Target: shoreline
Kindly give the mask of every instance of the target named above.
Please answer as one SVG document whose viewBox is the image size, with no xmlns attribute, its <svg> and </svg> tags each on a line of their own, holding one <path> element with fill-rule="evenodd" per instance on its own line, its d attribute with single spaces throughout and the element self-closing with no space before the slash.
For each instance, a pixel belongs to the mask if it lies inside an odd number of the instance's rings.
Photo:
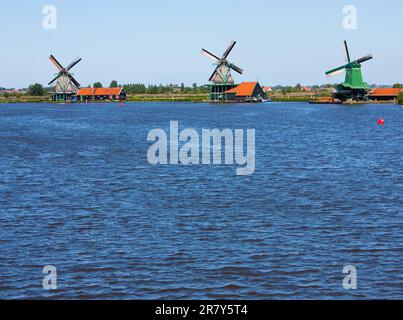
<svg viewBox="0 0 403 320">
<path fill-rule="evenodd" d="M 0 98 L 0 105 L 5 104 L 19 104 L 30 103 L 35 104 L 46 103 L 58 105 L 67 104 L 97 104 L 137 102 L 141 102 L 145 103 L 150 102 L 166 102 L 179 103 L 183 102 L 192 103 L 208 103 L 217 104 L 206 99 L 206 95 L 193 95 L 185 95 L 171 96 L 163 95 L 143 95 L 133 96 L 121 101 L 115 100 L 80 101 L 74 102 L 70 101 L 64 102 L 60 102 L 52 101 L 49 96 L 37 97 L 16 98 L 10 99 Z M 312 97 L 302 96 L 297 97 L 284 97 L 280 98 L 276 97 L 272 97 L 270 102 L 277 103 L 289 103 L 287 102 L 305 103 L 329 105 L 335 104 L 348 105 L 356 105 L 375 104 L 373 105 L 392 104 L 399 105 L 399 102 L 389 101 L 370 101 L 337 103 L 327 102 L 322 102 L 319 100 L 312 99 Z"/>
<path fill-rule="evenodd" d="M 114 103 L 118 104 L 125 103 L 184 103 L 201 104 L 205 103 L 218 105 L 222 105 L 241 104 L 239 103 L 223 103 L 211 102 L 207 100 L 203 101 L 172 100 L 142 100 L 134 101 L 126 100 L 121 102 L 119 101 L 103 101 L 81 102 L 64 102 L 42 101 L 24 101 L 0 102 L 0 106 L 3 105 L 38 104 L 42 104 L 67 105 L 84 105 L 105 104 L 109 104 Z M 365 102 L 349 103 L 318 103 L 310 101 L 291 100 L 283 101 L 279 101 L 274 100 L 265 103 L 274 103 L 278 104 L 293 103 L 307 103 L 315 105 L 342 105 L 346 106 L 363 105 L 390 105 L 403 106 L 399 103 L 387 102 L 369 101 Z M 260 104 L 264 104 L 265 102 L 259 103 L 243 103 L 249 105 Z"/>
<path fill-rule="evenodd" d="M 65 102 L 43 101 L 26 101 L 0 101 L 0 105 L 7 105 L 32 104 L 45 104 L 43 103 L 58 105 L 84 105 L 105 104 L 109 104 L 114 103 L 118 104 L 123 103 L 132 103 L 130 102 L 139 103 L 187 103 L 198 104 L 207 103 L 219 105 L 221 104 L 223 105 L 240 104 L 238 103 L 225 103 L 211 102 L 207 100 L 202 101 L 182 100 L 135 100 L 113 101 L 102 101 L 80 102 Z M 398 106 L 402 104 L 386 101 L 382 102 L 378 101 L 372 101 L 349 103 L 320 103 L 313 101 L 289 100 L 285 101 L 285 100 L 278 101 L 276 100 L 272 100 L 267 103 L 275 103 L 279 104 L 286 103 L 306 103 L 320 105 L 343 105 L 347 106 L 362 105 L 394 105 Z M 247 104 L 260 104 L 265 102 L 259 103 L 244 103 Z"/>
</svg>

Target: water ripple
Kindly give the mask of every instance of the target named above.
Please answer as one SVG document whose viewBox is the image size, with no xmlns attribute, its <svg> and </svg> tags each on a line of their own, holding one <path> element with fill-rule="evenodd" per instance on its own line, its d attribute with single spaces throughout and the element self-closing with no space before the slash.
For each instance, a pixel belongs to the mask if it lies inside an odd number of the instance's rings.
<svg viewBox="0 0 403 320">
<path fill-rule="evenodd" d="M 345 107 L 341 106 L 309 106 L 305 104 L 241 105 L 224 106 L 184 104 L 141 104 L 127 103 L 123 109 L 114 104 L 57 106 L 53 105 L 0 105 L 0 298 L 11 299 L 270 299 L 403 299 L 402 248 L 403 169 L 401 162 L 403 147 L 403 120 L 401 108 L 389 105 Z M 249 177 L 237 177 L 232 166 L 148 166 L 147 161 L 147 134 L 153 128 L 168 128 L 170 120 L 178 120 L 181 127 L 206 128 L 255 128 L 257 140 L 256 173 Z M 50 292 L 42 290 L 42 267 L 50 264 L 58 268 L 58 291 Z M 354 264 L 359 271 L 359 289 L 354 292 L 343 290 L 343 266 Z M 381 116 L 388 120 L 382 129 L 375 122 Z"/>
</svg>

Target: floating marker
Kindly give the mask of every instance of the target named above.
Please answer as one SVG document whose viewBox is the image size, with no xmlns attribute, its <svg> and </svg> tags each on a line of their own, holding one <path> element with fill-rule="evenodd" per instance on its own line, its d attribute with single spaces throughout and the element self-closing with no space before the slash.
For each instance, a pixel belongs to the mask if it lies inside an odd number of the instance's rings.
<svg viewBox="0 0 403 320">
<path fill-rule="evenodd" d="M 385 125 L 385 120 L 383 118 L 379 118 L 378 121 L 378 125 L 382 126 Z"/>
</svg>

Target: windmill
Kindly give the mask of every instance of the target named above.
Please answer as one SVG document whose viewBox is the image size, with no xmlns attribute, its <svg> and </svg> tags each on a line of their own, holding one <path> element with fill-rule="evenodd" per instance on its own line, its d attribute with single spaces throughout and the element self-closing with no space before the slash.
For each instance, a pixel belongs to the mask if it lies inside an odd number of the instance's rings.
<svg viewBox="0 0 403 320">
<path fill-rule="evenodd" d="M 80 85 L 75 79 L 70 71 L 73 67 L 77 65 L 82 59 L 78 58 L 71 63 L 67 68 L 64 68 L 52 54 L 49 58 L 53 64 L 54 64 L 58 71 L 53 80 L 49 82 L 49 86 L 56 82 L 53 97 L 53 101 L 64 101 L 71 100 L 74 95 L 78 92 Z"/>
<path fill-rule="evenodd" d="M 345 72 L 346 73 L 345 82 L 337 87 L 336 93 L 334 94 L 334 98 L 344 101 L 351 99 L 354 100 L 364 100 L 366 97 L 370 88 L 368 84 L 363 81 L 362 71 L 361 68 L 361 64 L 374 58 L 371 54 L 365 56 L 355 61 L 351 61 L 350 54 L 348 46 L 347 41 L 344 41 L 344 47 L 346 58 L 347 64 L 331 70 L 325 73 L 329 77 L 336 76 Z"/>
<path fill-rule="evenodd" d="M 204 49 L 202 50 L 202 54 L 207 57 L 214 61 L 216 67 L 214 71 L 209 80 L 215 84 L 227 84 L 234 85 L 234 80 L 231 74 L 231 70 L 233 70 L 240 74 L 243 74 L 243 70 L 235 65 L 229 62 L 227 59 L 229 55 L 233 49 L 237 42 L 232 41 L 224 53 L 221 58 L 220 58 L 208 51 Z"/>
<path fill-rule="evenodd" d="M 236 87 L 231 71 L 232 70 L 240 74 L 243 74 L 243 70 L 235 65 L 228 61 L 228 57 L 231 52 L 236 44 L 235 40 L 231 42 L 221 58 L 206 50 L 202 48 L 202 54 L 210 59 L 214 61 L 215 68 L 213 73 L 209 79 L 212 84 L 210 87 L 209 100 L 212 102 L 223 102 L 227 101 L 227 91 L 228 91 Z"/>
</svg>

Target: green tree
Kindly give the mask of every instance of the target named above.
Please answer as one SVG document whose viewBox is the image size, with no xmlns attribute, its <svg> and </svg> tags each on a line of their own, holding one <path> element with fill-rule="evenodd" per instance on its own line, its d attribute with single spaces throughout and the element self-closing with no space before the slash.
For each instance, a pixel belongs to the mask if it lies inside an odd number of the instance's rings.
<svg viewBox="0 0 403 320">
<path fill-rule="evenodd" d="M 158 86 L 154 85 L 149 85 L 147 89 L 147 93 L 150 94 L 158 94 Z"/>
<path fill-rule="evenodd" d="M 93 84 L 93 88 L 102 88 L 103 86 L 101 82 L 97 82 Z"/>
<path fill-rule="evenodd" d="M 394 83 L 393 88 L 402 88 L 402 84 L 395 84 Z"/>
<path fill-rule="evenodd" d="M 28 91 L 29 95 L 34 96 L 43 96 L 44 94 L 44 89 L 42 85 L 37 83 L 36 84 L 29 86 L 29 87 Z"/>
<path fill-rule="evenodd" d="M 401 105 L 403 105 L 403 91 L 401 91 L 398 97 L 398 103 Z"/>
<path fill-rule="evenodd" d="M 211 90 L 210 89 L 208 85 L 203 85 L 205 86 L 198 87 L 198 92 L 201 93 L 207 93 Z"/>
<path fill-rule="evenodd" d="M 118 88 L 119 86 L 116 80 L 113 80 L 110 85 L 110 88 Z"/>
<path fill-rule="evenodd" d="M 127 84 L 123 86 L 124 89 L 127 94 L 145 94 L 147 90 L 146 86 L 143 84 Z"/>
</svg>

